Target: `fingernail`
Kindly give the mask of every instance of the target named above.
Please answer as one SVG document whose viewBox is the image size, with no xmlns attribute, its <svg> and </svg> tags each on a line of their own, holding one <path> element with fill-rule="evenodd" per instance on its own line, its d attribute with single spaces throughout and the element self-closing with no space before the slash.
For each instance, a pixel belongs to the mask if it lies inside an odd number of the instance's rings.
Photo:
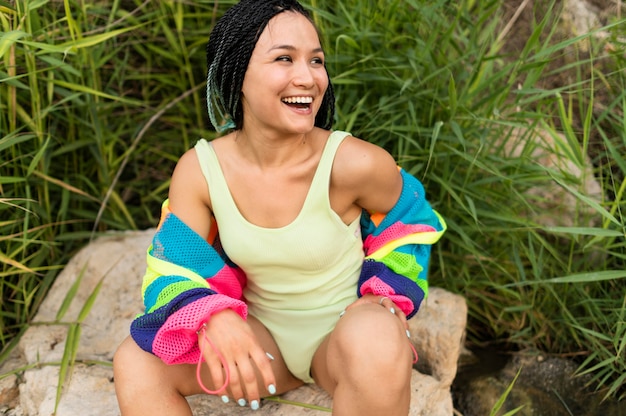
<svg viewBox="0 0 626 416">
<path fill-rule="evenodd" d="M 340 319 L 346 312 L 344 309 L 339 315 Z"/>
<path fill-rule="evenodd" d="M 222 394 L 221 399 L 224 403 L 229 403 L 229 399 L 228 396 L 224 395 L 223 396 Z"/>
<path fill-rule="evenodd" d="M 407 329 L 406 332 L 407 337 L 410 339 L 411 337 L 410 331 Z"/>
<path fill-rule="evenodd" d="M 391 313 L 395 315 L 395 308 L 391 307 L 390 310 Z"/>
<path fill-rule="evenodd" d="M 276 387 L 272 384 L 270 384 L 267 389 L 268 389 L 268 392 L 272 395 L 276 394 Z"/>
<path fill-rule="evenodd" d="M 246 406 L 246 402 L 247 403 L 245 399 L 242 398 L 237 401 L 238 405 L 242 407 Z"/>
<path fill-rule="evenodd" d="M 258 410 L 259 408 L 259 402 L 256 400 L 252 400 L 250 404 L 251 409 L 254 410 Z"/>
<path fill-rule="evenodd" d="M 268 352 L 266 352 L 266 356 L 272 361 L 276 360 L 275 359 L 272 354 L 271 354 Z"/>
</svg>

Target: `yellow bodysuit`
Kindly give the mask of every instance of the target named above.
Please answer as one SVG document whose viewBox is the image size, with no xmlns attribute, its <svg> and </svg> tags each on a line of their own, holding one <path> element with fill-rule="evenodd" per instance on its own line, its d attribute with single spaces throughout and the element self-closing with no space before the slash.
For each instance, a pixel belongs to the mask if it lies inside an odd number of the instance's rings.
<svg viewBox="0 0 626 416">
<path fill-rule="evenodd" d="M 248 222 L 240 213 L 228 188 L 216 154 L 208 141 L 200 140 L 195 147 L 209 189 L 213 210 L 219 229 L 220 240 L 227 256 L 244 271 L 247 277 L 247 285 L 243 292 L 249 313 L 265 325 L 274 338 L 290 371 L 298 378 L 311 383 L 310 367 L 313 356 L 319 345 L 335 326 L 341 312 L 357 298 L 357 284 L 364 257 L 359 218 L 347 226 L 332 209 L 329 198 L 330 177 L 335 154 L 341 142 L 350 133 L 335 131 L 329 137 L 301 211 L 293 222 L 281 228 L 263 228 Z"/>
</svg>

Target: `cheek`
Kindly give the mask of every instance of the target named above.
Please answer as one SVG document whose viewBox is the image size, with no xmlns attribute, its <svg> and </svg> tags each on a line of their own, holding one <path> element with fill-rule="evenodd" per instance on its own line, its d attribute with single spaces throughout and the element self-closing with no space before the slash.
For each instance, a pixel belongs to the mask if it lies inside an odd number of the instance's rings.
<svg viewBox="0 0 626 416">
<path fill-rule="evenodd" d="M 327 89 L 329 84 L 329 80 L 328 75 L 325 69 L 320 69 L 322 70 L 317 73 L 316 74 L 317 84 L 319 89 L 320 89 L 324 94 Z"/>
<path fill-rule="evenodd" d="M 318 88 L 320 92 L 320 96 L 324 97 L 328 88 L 329 84 L 329 80 L 327 75 L 328 74 L 324 73 L 324 76 L 320 77 L 318 83 L 317 81 Z"/>
<path fill-rule="evenodd" d="M 320 89 L 322 92 L 322 94 L 323 96 L 328 88 L 329 82 L 328 83 L 328 78 L 324 78 L 322 83 L 320 85 Z"/>
<path fill-rule="evenodd" d="M 287 78 L 284 73 L 277 71 L 267 71 L 263 73 L 247 73 L 242 86 L 242 93 L 249 96 L 256 95 L 263 97 L 278 95 L 281 90 L 285 88 Z"/>
</svg>

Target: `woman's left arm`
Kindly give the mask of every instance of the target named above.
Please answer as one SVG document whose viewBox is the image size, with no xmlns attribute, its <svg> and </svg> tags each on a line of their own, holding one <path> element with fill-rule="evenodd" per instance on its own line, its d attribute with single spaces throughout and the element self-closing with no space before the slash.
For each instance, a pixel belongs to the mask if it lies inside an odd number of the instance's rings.
<svg viewBox="0 0 626 416">
<path fill-rule="evenodd" d="M 426 197 L 424 188 L 420 181 L 410 174 L 397 166 L 392 157 L 381 148 L 369 144 L 363 147 L 366 157 L 361 154 L 359 166 L 354 168 L 359 175 L 356 203 L 362 208 L 361 227 L 365 258 L 358 284 L 358 296 L 371 295 L 388 297 L 401 309 L 408 319 L 417 313 L 421 303 L 428 296 L 428 282 L 427 277 L 431 246 L 439 240 L 446 228 L 444 220 L 431 206 Z"/>
<path fill-rule="evenodd" d="M 436 243 L 445 231 L 446 225 L 442 217 L 432 209 L 426 198 L 423 185 L 414 177 L 403 170 L 399 170 L 403 184 L 400 196 L 391 210 L 386 213 L 364 210 L 361 221 L 361 226 L 364 244 L 365 258 L 359 281 L 359 296 L 369 293 L 388 297 L 401 308 L 407 318 L 411 318 L 418 310 L 421 303 L 428 294 L 428 282 L 427 277 L 431 246 Z"/>
</svg>

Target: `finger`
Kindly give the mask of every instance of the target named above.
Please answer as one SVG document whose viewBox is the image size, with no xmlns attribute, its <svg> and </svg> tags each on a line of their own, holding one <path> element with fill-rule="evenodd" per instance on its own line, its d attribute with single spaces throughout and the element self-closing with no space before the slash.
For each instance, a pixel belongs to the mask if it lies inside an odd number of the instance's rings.
<svg viewBox="0 0 626 416">
<path fill-rule="evenodd" d="M 254 351 L 251 356 L 260 374 L 265 389 L 270 395 L 274 395 L 277 391 L 276 386 L 276 381 L 273 369 L 271 363 L 275 358 L 269 353 L 260 349 Z"/>
<path fill-rule="evenodd" d="M 247 398 L 249 407 L 253 410 L 257 410 L 260 405 L 259 382 L 250 358 L 249 358 L 237 363 L 238 372 L 240 377 L 241 385 L 245 391 L 245 397 Z"/>
<path fill-rule="evenodd" d="M 378 303 L 380 305 L 389 310 L 392 314 L 397 315 L 397 311 L 402 312 L 396 306 L 394 302 L 392 300 L 385 296 L 379 298 Z"/>
<path fill-rule="evenodd" d="M 223 367 L 221 362 L 219 360 L 216 362 L 211 362 L 207 361 L 207 366 L 208 366 L 215 394 L 222 396 L 227 394 L 226 389 L 227 385 L 225 371 Z"/>
<path fill-rule="evenodd" d="M 231 392 L 232 396 L 239 405 L 240 406 L 246 406 L 247 404 L 246 394 L 242 381 L 239 370 L 239 365 L 233 362 L 230 366 L 231 370 L 229 388 Z"/>
<path fill-rule="evenodd" d="M 408 331 L 408 325 L 405 313 L 389 298 L 384 296 L 379 299 L 378 303 L 387 309 L 393 314 L 397 316 L 401 322 L 404 328 Z M 407 337 L 409 335 L 407 331 Z"/>
<path fill-rule="evenodd" d="M 402 323 L 405 329 L 408 331 L 409 327 L 406 315 L 400 308 L 396 308 L 396 314 Z"/>
<path fill-rule="evenodd" d="M 215 391 L 215 394 L 223 395 L 225 392 L 225 387 L 227 386 L 225 369 L 223 367 L 223 363 L 219 355 L 203 333 L 199 338 L 199 345 L 202 353 L 202 357 L 208 370 L 212 384 L 211 389 Z"/>
</svg>

